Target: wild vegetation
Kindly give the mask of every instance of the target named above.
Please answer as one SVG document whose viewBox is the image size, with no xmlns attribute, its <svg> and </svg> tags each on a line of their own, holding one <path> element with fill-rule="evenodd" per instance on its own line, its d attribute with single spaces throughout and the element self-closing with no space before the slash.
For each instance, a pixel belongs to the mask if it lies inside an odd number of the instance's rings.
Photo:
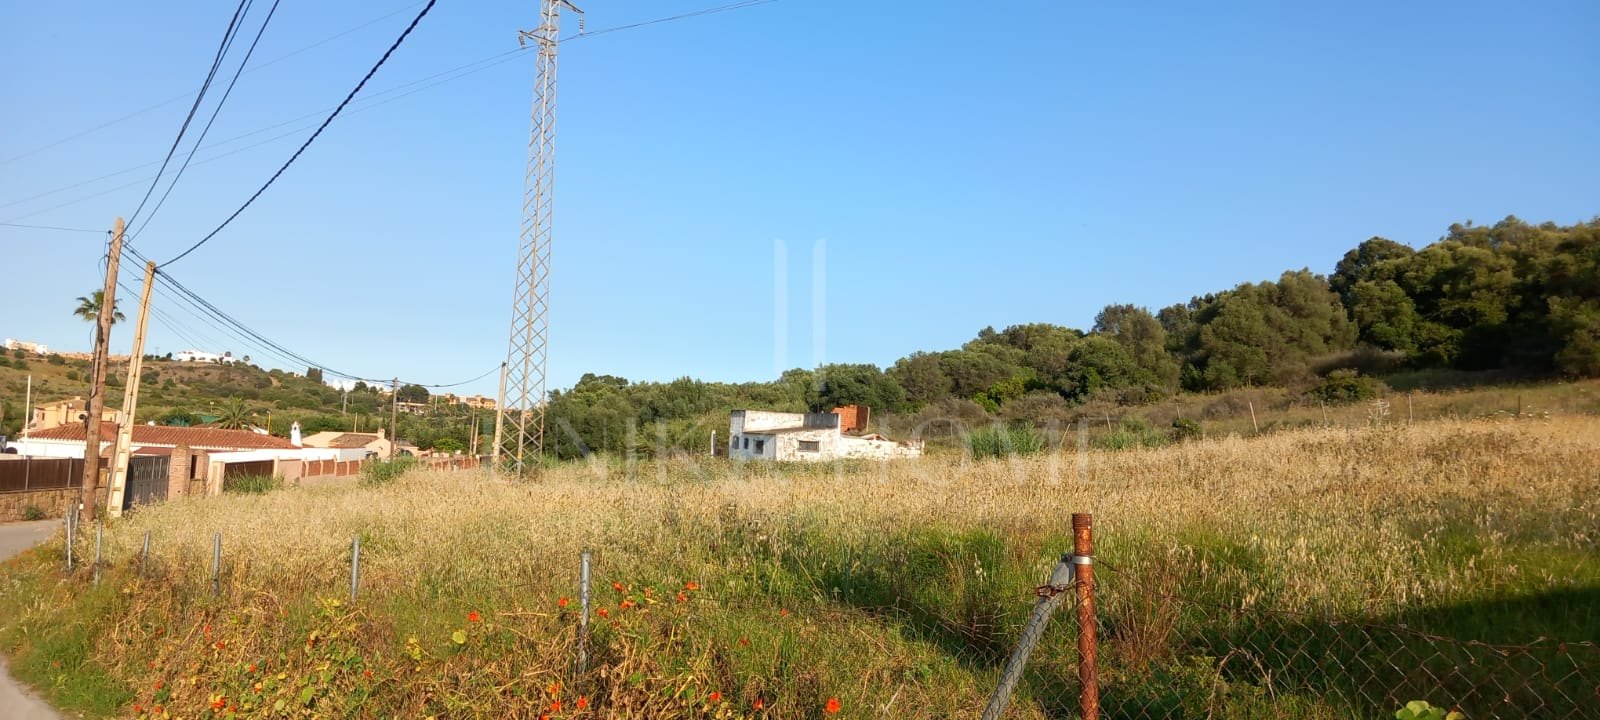
<svg viewBox="0 0 1600 720">
<path fill-rule="evenodd" d="M 1384 622 L 1464 640 L 1504 643 L 1600 638 L 1600 418 L 1509 414 L 1480 420 L 1301 429 L 1121 451 L 1054 446 L 1037 455 L 976 460 L 952 451 L 904 463 L 801 466 L 735 463 L 720 459 L 592 459 L 553 466 L 533 483 L 496 482 L 480 474 L 415 471 L 387 482 L 180 500 L 146 508 L 107 529 L 103 577 L 62 574 L 60 538 L 0 570 L 0 641 L 18 673 L 63 706 L 97 715 L 199 717 L 822 717 L 973 717 L 982 706 L 1038 586 L 1070 543 L 1069 513 L 1094 511 L 1101 572 L 1102 679 L 1110 717 L 1191 717 L 1210 708 L 1220 717 L 1343 717 L 1325 693 L 1350 685 L 1375 689 L 1411 676 L 1317 634 L 1274 630 L 1251 611 L 1298 611 L 1335 621 Z M 1059 622 L 1047 633 L 1011 718 L 1056 717 L 1074 704 L 1071 623 Z M 1262 685 L 1216 650 L 1238 626 L 1247 623 L 1258 659 L 1280 684 L 1346 663 L 1332 685 Z M 575 668 L 578 555 L 586 547 L 595 551 L 595 622 L 586 671 Z M 1385 717 L 1413 699 L 1451 708 L 1476 665 L 1461 663 L 1461 674 L 1381 709 Z M 361 596 L 348 601 L 349 547 L 357 535 L 363 547 Z M 212 533 L 222 533 L 225 561 L 219 595 L 210 594 Z M 1210 616 L 1162 599 L 1174 595 L 1229 609 Z M 137 553 L 148 530 L 153 557 L 142 578 Z"/>
</svg>

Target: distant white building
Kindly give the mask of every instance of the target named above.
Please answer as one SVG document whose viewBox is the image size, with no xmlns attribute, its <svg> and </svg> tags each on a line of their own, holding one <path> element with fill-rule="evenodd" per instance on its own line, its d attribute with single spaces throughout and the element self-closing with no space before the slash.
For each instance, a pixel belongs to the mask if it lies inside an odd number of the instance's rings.
<svg viewBox="0 0 1600 720">
<path fill-rule="evenodd" d="M 229 351 L 219 355 L 214 353 L 190 349 L 174 353 L 173 360 L 181 362 L 196 362 L 233 364 L 235 360 Z"/>
<path fill-rule="evenodd" d="M 842 434 L 840 427 L 840 415 L 835 413 L 786 413 L 750 410 L 737 410 L 730 413 L 728 456 L 736 459 L 786 461 L 818 461 L 842 458 L 888 459 L 920 457 L 923 445 L 897 442 L 875 434 L 858 436 Z"/>
<path fill-rule="evenodd" d="M 47 345 L 7 338 L 3 341 L 5 350 L 20 350 L 46 356 L 49 353 Z"/>
</svg>

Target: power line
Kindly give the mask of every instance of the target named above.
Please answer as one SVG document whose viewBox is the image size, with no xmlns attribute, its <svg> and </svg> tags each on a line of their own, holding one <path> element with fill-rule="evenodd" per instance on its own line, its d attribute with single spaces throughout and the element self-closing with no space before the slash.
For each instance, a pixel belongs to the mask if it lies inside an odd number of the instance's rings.
<svg viewBox="0 0 1600 720">
<path fill-rule="evenodd" d="M 92 229 L 39 225 L 22 224 L 7 222 L 0 222 L 0 226 L 17 228 L 30 229 L 47 230 L 69 232 L 96 233 L 109 233 L 109 231 Z"/>
<path fill-rule="evenodd" d="M 348 115 L 373 109 L 514 60 L 529 49 L 519 47 L 456 66 L 452 68 L 372 93 L 354 102 L 343 114 Z M 719 12 L 770 3 L 777 0 L 752 0 L 674 16 L 598 30 L 570 36 L 560 41 L 565 43 L 583 38 Z M 10 207 L 159 164 L 161 161 L 151 161 L 90 179 L 55 188 L 2 204 L 0 208 Z M 197 148 L 204 150 L 218 147 L 331 111 L 330 107 L 295 117 Z M 11 218 L 16 221 L 80 203 L 140 184 L 154 178 L 146 178 L 117 186 L 72 200 Z M 197 165 L 213 162 L 238 153 L 287 138 L 317 126 L 313 122 L 253 144 L 193 162 Z M 285 59 L 286 55 L 251 70 Z M 377 98 L 395 93 L 399 94 L 381 100 Z M 312 49 L 312 45 L 289 55 Z M 384 20 L 400 11 L 379 18 Z"/>
<path fill-rule="evenodd" d="M 0 166 L 17 161 L 121 123 L 191 96 L 186 91 L 128 114 L 5 159 L 0 160 Z M 246 73 L 260 70 L 311 50 L 380 22 L 422 4 L 422 2 L 415 2 L 407 5 L 343 31 L 245 70 Z"/>
<path fill-rule="evenodd" d="M 129 219 L 130 224 L 137 219 L 145 204 L 153 192 L 172 157 L 181 143 L 182 139 L 199 108 L 236 34 L 238 28 L 251 0 L 241 0 L 226 30 L 207 75 L 157 173 L 156 178 Z"/>
<path fill-rule="evenodd" d="M 316 139 L 365 85 L 409 35 L 435 4 L 436 0 L 429 1 L 356 86 L 290 158 L 242 205 L 225 219 L 221 224 L 196 243 L 178 255 L 162 264 L 169 265 L 183 258 L 206 243 L 228 225 L 274 183 Z"/>
<path fill-rule="evenodd" d="M 229 82 L 221 98 L 217 103 L 202 130 L 163 194 L 139 228 L 130 234 L 129 239 L 136 238 L 159 211 L 191 162 L 231 94 L 239 78 L 254 52 L 261 38 L 274 16 L 281 0 L 274 0 L 244 56 Z"/>
</svg>

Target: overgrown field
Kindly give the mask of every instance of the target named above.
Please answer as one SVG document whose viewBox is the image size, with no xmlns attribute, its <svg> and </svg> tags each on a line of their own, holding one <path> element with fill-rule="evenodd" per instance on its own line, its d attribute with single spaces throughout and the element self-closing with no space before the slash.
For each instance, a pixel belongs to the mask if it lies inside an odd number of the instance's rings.
<svg viewBox="0 0 1600 720">
<path fill-rule="evenodd" d="M 1100 577 L 1103 693 L 1107 717 L 1388 717 L 1408 699 L 1460 705 L 1475 717 L 1597 717 L 1595 640 L 1600 630 L 1600 418 L 1557 416 L 1354 429 L 1309 429 L 1120 452 L 1073 450 L 977 463 L 952 454 L 906 463 L 797 467 L 703 461 L 595 462 L 557 467 L 532 484 L 498 483 L 476 473 L 411 473 L 386 485 L 284 490 L 168 503 L 142 510 L 108 529 L 101 582 L 86 570 L 64 575 L 60 538 L 6 565 L 0 576 L 0 638 L 14 670 L 62 706 L 96 715 L 202 717 L 977 717 L 1041 585 L 1071 544 L 1070 513 L 1094 512 Z M 1077 705 L 1075 628 L 1068 611 L 1047 632 L 1008 718 L 1072 717 Z M 594 549 L 596 617 L 586 672 L 575 668 L 579 552 Z M 353 536 L 363 543 L 361 597 L 349 602 L 349 547 Z M 223 534 L 221 593 L 210 590 L 212 534 Z M 1457 640 L 1523 646 L 1542 637 L 1561 650 L 1495 651 Z M 1491 711 L 1481 690 L 1478 667 L 1508 689 Z M 148 529 L 153 557 L 143 578 L 137 556 Z"/>
</svg>

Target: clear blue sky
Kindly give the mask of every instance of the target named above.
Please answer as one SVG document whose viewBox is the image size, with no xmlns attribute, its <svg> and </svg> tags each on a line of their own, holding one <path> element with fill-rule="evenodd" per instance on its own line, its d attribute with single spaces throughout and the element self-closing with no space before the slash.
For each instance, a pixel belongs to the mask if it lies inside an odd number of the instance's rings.
<svg viewBox="0 0 1600 720">
<path fill-rule="evenodd" d="M 1111 301 L 1158 307 L 1302 266 L 1326 274 L 1344 251 L 1372 234 L 1424 245 L 1457 220 L 1583 221 L 1600 212 L 1600 5 L 1593 2 L 1122 3 L 777 3 L 590 38 L 562 47 L 555 243 L 552 386 L 568 386 L 585 370 L 645 379 L 755 380 L 816 361 L 889 363 L 915 350 L 956 347 L 983 326 L 1042 321 L 1085 327 Z M 338 120 L 276 186 L 212 243 L 170 269 L 176 278 L 267 336 L 335 368 L 372 376 L 450 383 L 493 367 L 505 354 L 532 81 L 532 56 L 527 56 Z M 0 4 L 0 161 L 198 87 L 232 3 L 27 3 Z M 257 65 L 393 11 L 412 9 L 242 77 L 208 141 L 225 139 L 335 105 L 416 11 L 404 2 L 330 3 L 284 0 L 254 59 Z M 0 166 L 0 222 L 104 228 L 138 203 L 144 170 L 33 199 L 27 197 L 161 158 L 188 106 L 186 99 Z M 74 350 L 87 346 L 88 326 L 70 315 L 74 298 L 97 288 L 98 235 L 0 228 L 0 333 Z M 374 93 L 516 47 L 516 30 L 535 25 L 535 3 L 442 1 L 367 88 Z M 308 133 L 191 167 L 137 246 L 161 260 L 184 248 L 240 203 Z M 590 31 L 720 4 L 719 0 L 588 1 Z M 775 343 L 775 241 L 787 249 L 784 343 Z M 168 306 L 209 349 L 262 355 Z M 824 315 L 814 323 L 813 256 L 825 241 Z M 157 322 L 151 349 L 172 352 L 193 344 Z M 289 125 L 202 153 L 200 160 L 299 126 Z M 127 348 L 129 328 L 119 327 L 113 347 Z M 467 389 L 492 394 L 492 376 Z"/>
</svg>

